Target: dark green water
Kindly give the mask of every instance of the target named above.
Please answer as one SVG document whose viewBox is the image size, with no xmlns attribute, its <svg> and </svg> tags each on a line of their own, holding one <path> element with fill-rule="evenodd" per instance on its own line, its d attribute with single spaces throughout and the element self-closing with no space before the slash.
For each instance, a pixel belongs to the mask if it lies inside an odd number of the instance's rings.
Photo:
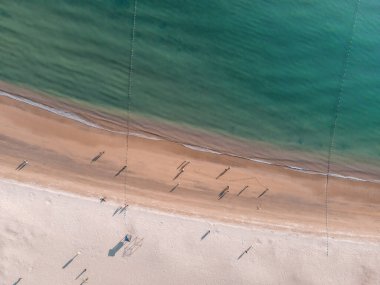
<svg viewBox="0 0 380 285">
<path fill-rule="evenodd" d="M 335 1 L 324 0 L 318 1 L 296 0 L 279 1 L 221 0 L 196 1 L 162 0 L 139 0 L 137 6 L 136 39 L 134 45 L 134 66 L 131 111 L 137 113 L 230 135 L 274 144 L 289 150 L 303 150 L 327 154 L 339 90 L 342 84 L 342 103 L 337 122 L 334 151 L 335 155 L 378 164 L 380 159 L 380 79 L 380 2 L 372 0 L 361 0 L 354 29 L 352 30 L 356 1 L 341 0 Z M 22 84 L 60 96 L 66 96 L 106 107 L 126 108 L 127 100 L 129 56 L 132 23 L 133 1 L 113 0 L 58 0 L 54 1 L 32 0 L 2 0 L 0 4 L 0 80 Z"/>
</svg>

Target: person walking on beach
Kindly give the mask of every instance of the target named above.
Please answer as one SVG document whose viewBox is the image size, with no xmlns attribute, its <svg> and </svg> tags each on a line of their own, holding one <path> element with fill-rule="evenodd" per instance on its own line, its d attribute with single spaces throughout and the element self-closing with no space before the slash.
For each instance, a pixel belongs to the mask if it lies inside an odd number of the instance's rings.
<svg viewBox="0 0 380 285">
<path fill-rule="evenodd" d="M 218 194 L 218 200 L 222 199 L 229 191 L 229 186 L 227 186 L 223 191 Z"/>
</svg>

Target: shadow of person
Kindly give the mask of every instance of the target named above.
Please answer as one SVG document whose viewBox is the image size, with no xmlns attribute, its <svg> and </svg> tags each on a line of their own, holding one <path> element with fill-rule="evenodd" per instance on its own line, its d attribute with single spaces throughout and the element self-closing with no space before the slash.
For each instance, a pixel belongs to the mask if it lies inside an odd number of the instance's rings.
<svg viewBox="0 0 380 285">
<path fill-rule="evenodd" d="M 239 260 L 245 255 L 245 252 L 244 252 L 236 259 Z"/>
<path fill-rule="evenodd" d="M 218 179 L 227 173 L 227 171 L 228 171 L 232 168 L 230 166 L 228 167 L 221 172 L 216 178 L 217 179 Z"/>
<path fill-rule="evenodd" d="M 184 171 L 184 169 L 181 169 L 176 175 L 173 179 L 173 181 L 177 179 Z"/>
<path fill-rule="evenodd" d="M 248 185 L 244 187 L 237 195 L 238 196 L 239 196 L 247 189 L 248 189 L 249 186 Z"/>
<path fill-rule="evenodd" d="M 64 269 L 73 262 L 76 257 L 80 255 L 80 252 L 77 252 L 74 256 L 63 265 L 62 269 Z"/>
<path fill-rule="evenodd" d="M 23 278 L 19 278 L 15 283 L 12 284 L 15 285 L 19 284 L 19 283 L 22 279 Z"/>
<path fill-rule="evenodd" d="M 28 163 L 29 162 L 25 160 L 21 163 L 20 163 L 16 169 L 17 170 L 19 171 L 23 169 Z"/>
<path fill-rule="evenodd" d="M 210 230 L 208 230 L 201 238 L 201 240 L 205 239 L 210 233 Z"/>
<path fill-rule="evenodd" d="M 118 207 L 115 211 L 112 216 L 114 216 L 120 211 L 121 214 L 121 210 L 124 208 L 120 207 Z"/>
<path fill-rule="evenodd" d="M 177 183 L 169 192 L 173 192 L 180 184 L 181 183 Z"/>
<path fill-rule="evenodd" d="M 121 214 L 125 211 L 126 211 L 129 205 L 127 204 L 125 204 L 120 210 L 119 214 Z"/>
<path fill-rule="evenodd" d="M 122 167 L 114 176 L 115 177 L 119 176 L 127 167 L 126 165 Z"/>
<path fill-rule="evenodd" d="M 91 163 L 93 163 L 97 161 L 99 158 L 100 160 L 100 157 L 106 152 L 104 151 L 101 152 L 91 160 Z"/>
<path fill-rule="evenodd" d="M 186 160 L 182 162 L 177 168 L 178 171 L 187 161 Z"/>
<path fill-rule="evenodd" d="M 267 188 L 256 198 L 259 199 L 260 198 L 270 190 Z"/>
<path fill-rule="evenodd" d="M 251 246 L 244 251 L 242 253 L 237 259 L 240 260 L 245 254 L 249 254 L 248 253 L 252 248 L 252 246 Z"/>
<path fill-rule="evenodd" d="M 74 279 L 76 280 L 80 278 L 87 270 L 86 268 Z"/>
<path fill-rule="evenodd" d="M 113 248 L 109 249 L 108 254 L 108 256 L 113 256 L 111 257 L 115 256 L 118 251 L 124 246 L 124 242 L 123 241 L 119 241 Z"/>
</svg>

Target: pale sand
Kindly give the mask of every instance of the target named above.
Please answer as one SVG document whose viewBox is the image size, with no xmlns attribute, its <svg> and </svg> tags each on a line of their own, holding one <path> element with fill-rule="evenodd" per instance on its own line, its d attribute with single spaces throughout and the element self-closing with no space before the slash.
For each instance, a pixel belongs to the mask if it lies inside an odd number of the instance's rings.
<svg viewBox="0 0 380 285">
<path fill-rule="evenodd" d="M 123 200 L 125 188 L 127 200 L 133 203 L 191 215 L 196 215 L 215 218 L 232 222 L 251 223 L 289 227 L 302 231 L 325 234 L 325 176 L 313 175 L 236 158 L 191 150 L 173 142 L 149 140 L 139 137 L 130 137 L 128 157 L 129 165 L 128 177 L 125 179 L 124 173 L 115 179 L 114 174 L 125 164 L 125 136 L 89 127 L 82 124 L 17 101 L 0 96 L 0 172 L 2 177 L 41 185 L 91 196 L 105 195 L 116 200 Z M 329 189 L 329 227 L 331 236 L 336 232 L 352 234 L 358 237 L 371 236 L 378 240 L 380 235 L 380 184 L 332 178 Z M 184 159 L 192 162 L 175 182 L 173 180 L 177 173 L 177 167 Z M 30 165 L 20 172 L 14 170 L 23 159 L 29 160 Z M 105 155 L 97 162 L 90 166 L 90 160 L 101 151 L 106 151 Z M 270 189 L 261 199 L 261 210 L 256 210 L 258 203 L 257 197 L 266 188 Z M 218 195 L 229 184 L 230 191 L 221 201 L 217 199 Z M 232 166 L 231 170 L 218 180 L 214 178 L 228 166 Z M 241 196 L 236 196 L 245 185 L 250 186 Z M 177 183 L 181 185 L 173 192 L 169 192 Z M 52 104 L 50 98 L 47 103 Z"/>
<path fill-rule="evenodd" d="M 231 270 L 231 263 L 224 264 L 223 259 L 201 260 L 212 263 L 216 271 L 210 272 L 203 266 L 199 270 L 209 278 L 225 272 L 226 283 L 234 278 L 252 281 L 249 271 L 253 271 L 256 278 L 259 273 L 255 267 L 265 271 L 261 284 L 279 284 L 271 281 L 294 276 L 294 281 L 287 284 L 306 284 L 301 280 L 315 280 L 315 284 L 324 277 L 331 284 L 340 284 L 334 281 L 344 277 L 344 284 L 363 284 L 364 272 L 369 272 L 376 263 L 374 253 L 378 251 L 380 240 L 380 184 L 335 178 L 330 179 L 328 206 L 329 214 L 330 256 L 326 258 L 324 176 L 312 175 L 232 157 L 191 150 L 173 142 L 152 140 L 139 137 L 130 137 L 128 157 L 129 170 L 118 177 L 113 176 L 125 163 L 125 136 L 93 128 L 11 99 L 0 97 L 0 176 L 4 178 L 94 197 L 105 196 L 121 204 L 126 196 L 128 203 L 166 211 L 244 225 L 247 229 L 240 228 L 235 235 L 240 244 L 233 249 L 234 256 L 247 245 L 241 241 L 250 241 L 253 235 L 266 235 L 274 244 L 261 250 L 261 262 L 253 257 L 249 266 Z M 53 244 L 66 240 L 60 262 L 70 258 L 77 250 L 76 242 L 83 242 L 86 228 L 90 227 L 97 235 L 103 231 L 96 225 L 115 226 L 109 214 L 98 218 L 88 213 L 87 206 L 80 207 L 77 201 L 77 210 L 84 212 L 61 222 L 65 224 L 73 219 L 80 230 L 80 240 L 63 235 L 59 228 L 66 230 L 67 226 L 58 226 L 49 240 Z M 60 223 L 58 218 L 50 219 L 49 215 L 41 214 L 41 219 L 33 217 L 42 207 L 35 206 L 27 211 L 23 211 L 23 202 L 13 208 L 17 213 L 30 214 L 28 225 L 33 230 L 33 223 Z M 173 252 L 165 251 L 173 260 L 168 263 L 182 273 L 171 278 L 180 278 L 187 275 L 198 278 L 182 267 L 181 248 Z M 218 238 L 225 242 L 221 247 L 214 244 L 213 254 L 227 256 L 223 251 L 229 240 L 233 241 L 234 234 L 228 230 Z M 154 228 L 149 218 L 136 221 L 151 227 L 143 238 L 152 238 L 158 229 Z M 173 181 L 177 173 L 177 166 L 184 160 L 191 161 L 179 178 Z M 187 219 L 178 217 L 167 230 L 174 233 Z M 150 261 L 145 255 L 140 261 L 145 266 L 140 272 L 146 279 Z M 104 234 L 109 236 L 115 244 L 122 232 L 105 230 Z M 96 163 L 90 165 L 90 160 L 101 151 L 107 151 Z M 230 192 L 221 200 L 217 199 L 218 195 L 228 184 Z M 94 251 L 98 250 L 97 240 L 91 235 L 92 241 L 87 245 Z M 14 170 L 26 158 L 30 164 L 21 171 Z M 183 243 L 192 248 L 195 244 L 183 238 L 176 246 L 181 247 Z M 228 166 L 232 169 L 219 179 L 214 178 Z M 151 267 L 158 271 L 164 269 L 157 260 Z M 258 202 L 256 198 L 266 187 L 270 189 Z M 19 218 L 10 209 L 0 214 Z M 36 262 L 43 262 L 33 254 L 26 257 Z M 207 229 L 200 229 L 195 231 L 198 239 Z M 236 196 L 245 185 L 250 186 L 242 195 Z M 50 207 L 51 213 L 65 210 Z M 379 277 L 376 272 L 368 275 L 373 279 Z M 169 192 L 177 183 L 181 184 L 175 191 Z M 364 256 L 350 255 L 352 250 Z M 10 262 L 16 271 L 20 265 Z M 291 240 L 285 242 L 281 239 L 284 235 Z M 183 227 L 182 235 L 189 234 Z M 56 266 L 52 261 L 45 266 Z M 210 284 L 195 280 L 193 283 Z M 43 276 L 51 269 L 44 269 Z M 342 239 L 352 240 L 346 244 Z M 1 223 L 6 227 L 13 224 Z M 114 265 L 119 271 L 121 265 Z M 300 233 L 310 234 L 301 237 Z M 348 249 L 353 243 L 355 248 Z M 7 245 L 2 250 L 9 250 Z M 321 277 L 320 271 L 326 274 Z M 18 227 L 16 221 L 13 226 Z"/>
<path fill-rule="evenodd" d="M 114 285 L 135 284 L 318 284 L 354 284 L 379 284 L 380 280 L 378 269 L 380 249 L 379 244 L 337 239 L 331 240 L 332 251 L 327 259 L 324 249 L 324 239 L 312 235 L 266 230 L 260 228 L 235 226 L 193 218 L 188 218 L 133 206 L 127 209 L 126 215 L 113 214 L 119 205 L 109 202 L 101 204 L 97 199 L 81 197 L 61 192 L 54 192 L 3 180 L 0 184 L 0 256 L 0 285 L 12 284 L 22 277 L 20 284 L 36 285 L 47 284 L 79 284 L 83 278 L 89 277 L 89 284 L 110 284 Z M 114 247 L 127 233 L 132 234 L 132 245 L 137 237 L 141 243 L 130 256 L 123 257 L 124 248 L 120 249 L 113 258 L 108 256 L 109 249 Z M 78 250 L 82 253 L 63 270 L 62 268 L 75 254 Z M 73 280 L 85 267 L 88 271 L 76 281 Z M 241 253 L 252 244 L 252 249 L 238 260 Z M 201 236 L 209 230 L 210 234 L 202 241 Z"/>
</svg>

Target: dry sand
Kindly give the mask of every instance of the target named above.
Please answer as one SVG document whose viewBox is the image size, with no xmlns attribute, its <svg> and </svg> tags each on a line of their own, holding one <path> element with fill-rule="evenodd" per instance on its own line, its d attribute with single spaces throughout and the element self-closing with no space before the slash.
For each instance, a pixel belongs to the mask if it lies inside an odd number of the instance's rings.
<svg viewBox="0 0 380 285">
<path fill-rule="evenodd" d="M 79 284 L 84 278 L 89 277 L 89 284 L 99 285 L 150 284 L 304 284 L 343 284 L 347 285 L 368 284 L 379 284 L 380 280 L 378 265 L 380 250 L 379 244 L 337 239 L 330 240 L 333 250 L 327 258 L 324 249 L 324 239 L 309 235 L 268 230 L 259 228 L 234 226 L 197 218 L 188 218 L 132 206 L 123 214 L 112 215 L 120 205 L 108 202 L 100 204 L 97 199 L 81 197 L 61 192 L 54 192 L 9 181 L 1 181 L 0 186 L 1 205 L 0 220 L 0 285 L 12 284 L 22 277 L 20 284 L 36 285 L 47 284 Z M 132 235 L 131 242 L 125 244 L 112 256 L 108 256 L 109 252 L 127 233 Z M 66 268 L 62 268 L 78 251 L 82 252 Z M 252 250 L 238 259 L 242 252 L 251 246 Z M 86 267 L 87 271 L 78 280 L 74 280 Z M 201 237 L 209 230 L 210 234 L 201 241 Z"/>
<path fill-rule="evenodd" d="M 138 204 L 187 214 L 216 218 L 232 222 L 272 224 L 299 228 L 297 230 L 325 234 L 325 177 L 321 175 L 313 175 L 227 156 L 196 151 L 170 141 L 160 141 L 131 136 L 129 140 L 128 167 L 127 178 L 124 171 L 119 177 L 113 177 L 125 163 L 125 136 L 123 135 L 93 128 L 26 104 L 0 96 L 0 169 L 2 177 L 78 193 L 89 196 L 97 196 L 104 195 L 121 202 L 126 197 L 128 201 Z M 330 231 L 353 233 L 357 236 L 371 235 L 378 239 L 380 231 L 380 184 L 332 178 L 330 182 L 328 201 Z M 179 178 L 173 181 L 177 173 L 177 168 L 184 160 L 191 161 Z M 31 163 L 21 171 L 14 171 L 18 164 L 26 158 Z M 230 192 L 221 200 L 217 199 L 218 195 L 228 184 Z M 107 152 L 96 163 L 90 164 L 91 159 L 101 151 Z M 219 179 L 214 179 L 228 166 L 232 166 L 231 170 Z M 255 198 L 267 188 L 270 190 L 259 200 Z M 250 186 L 238 198 L 237 195 L 246 185 Z M 177 183 L 181 184 L 175 191 L 169 192 Z M 52 105 L 51 98 L 45 103 Z M 261 205 L 261 210 L 257 210 L 257 205 Z"/>
<path fill-rule="evenodd" d="M 228 259 L 226 266 L 221 259 L 202 260 L 204 266 L 194 268 L 203 272 L 200 276 L 209 276 L 189 283 L 213 284 L 234 283 L 230 280 L 241 280 L 241 284 L 278 284 L 280 275 L 288 281 L 280 284 L 376 284 L 355 281 L 364 280 L 365 270 L 371 271 L 380 240 L 380 184 L 331 177 L 328 195 L 328 224 L 330 239 L 329 256 L 326 260 L 325 187 L 325 176 L 313 175 L 227 156 L 196 151 L 170 141 L 154 140 L 133 136 L 129 138 L 128 170 L 117 177 L 113 177 L 125 163 L 125 136 L 90 127 L 21 102 L 0 96 L 0 172 L 2 178 L 97 198 L 104 195 L 120 204 L 126 199 L 128 203 L 173 213 L 194 216 L 242 225 L 247 229 L 240 228 L 233 236 L 233 227 L 224 234 L 220 234 L 221 246 L 213 245 L 212 256 L 219 254 Z M 99 250 L 94 237 L 102 232 L 102 226 L 112 227 L 104 231 L 105 239 L 114 244 L 122 233 L 120 229 L 110 230 L 117 225 L 110 221 L 111 217 L 99 217 L 86 209 L 98 204 L 84 199 L 76 201 L 76 216 L 63 220 L 57 219 L 57 229 L 49 240 L 54 245 L 65 239 L 64 253 L 58 258 L 67 259 L 85 242 L 85 225 L 89 227 L 90 242 L 87 246 L 95 252 Z M 245 247 L 246 234 L 250 236 L 266 234 L 267 242 L 261 253 L 262 264 L 253 257 L 248 267 L 231 268 L 236 261 L 223 251 L 235 234 L 240 246 L 232 245 L 234 255 Z M 178 275 L 171 278 L 188 278 L 181 254 L 181 245 L 191 247 L 183 236 L 168 254 L 165 267 L 178 266 Z M 37 215 L 37 204 L 25 212 L 21 201 L 13 213 L 8 210 L 1 214 L 20 219 L 18 212 L 30 215 L 28 225 L 32 230 L 34 221 L 54 223 L 53 219 L 43 220 L 47 213 L 41 206 L 41 213 Z M 148 282 L 135 284 L 149 284 L 147 267 L 155 268 L 154 275 L 160 270 L 165 270 L 156 259 L 151 267 L 148 255 L 140 258 L 141 273 Z M 134 222 L 152 226 L 150 233 L 144 232 L 145 239 L 160 239 L 151 223 L 145 213 L 142 219 Z M 80 228 L 79 234 L 72 238 L 59 232 L 59 227 L 65 228 L 69 221 L 76 221 L 71 230 L 73 234 Z M 267 270 L 260 282 L 251 283 L 251 271 L 257 276 L 256 267 Z M 190 220 L 177 216 L 167 231 L 175 232 L 179 224 Z M 177 168 L 184 160 L 192 161 L 175 181 Z M 46 205 L 48 211 L 70 216 L 66 210 Z M 25 158 L 30 164 L 21 171 L 14 170 Z M 106 152 L 95 164 L 89 161 L 102 150 Z M 228 185 L 230 191 L 219 201 L 218 194 Z M 205 262 L 212 263 L 216 271 L 206 273 Z M 215 179 L 227 166 L 231 166 L 230 170 L 219 179 Z M 352 256 L 353 252 L 360 253 L 369 253 L 368 258 Z M 218 273 L 224 278 L 215 283 L 211 281 Z M 41 279 L 51 269 L 41 267 Z M 83 117 L 99 118 L 92 113 L 88 115 L 81 109 Z M 270 189 L 260 200 L 256 199 L 266 188 Z M 29 257 L 36 262 L 43 262 L 32 253 Z M 297 266 L 304 266 L 310 262 L 310 268 L 303 271 Z M 66 104 L 59 104 L 67 110 L 77 110 Z M 245 185 L 250 186 L 241 195 L 236 196 Z M 377 272 L 367 275 L 373 280 L 379 276 Z M 49 261 L 43 266 L 62 266 Z M 198 239 L 204 229 L 193 232 Z M 335 264 L 339 258 L 344 258 L 344 264 Z M 30 197 L 20 196 L 20 200 L 27 202 Z M 111 263 L 119 270 L 124 265 Z M 319 278 L 327 278 L 325 283 L 318 283 Z M 201 227 L 202 223 L 193 221 L 195 227 Z M 291 238 L 291 242 L 280 239 L 284 236 Z M 287 266 L 287 257 L 295 262 Z M 43 99 L 24 93 L 35 100 Z M 7 242 L 3 247 L 3 252 L 10 246 Z M 355 244 L 353 251 L 349 250 L 349 244 Z M 350 275 L 343 275 L 343 270 L 350 271 Z M 170 192 L 177 183 L 181 183 L 174 191 Z M 183 228 L 181 235 L 186 236 L 187 231 Z M 166 231 L 163 238 L 170 240 Z M 9 261 L 10 266 L 21 266 Z M 192 273 L 189 278 L 199 278 Z M 276 245 L 269 246 L 269 239 Z M 193 257 L 196 264 L 200 257 Z M 54 104 L 48 98 L 46 104 Z M 16 227 L 18 222 L 9 222 Z M 301 233 L 310 235 L 301 238 Z M 107 284 L 129 284 L 116 282 Z M 189 226 L 189 234 L 194 230 Z M 158 261 L 161 255 L 156 252 Z M 99 119 L 98 123 L 107 124 Z M 321 277 L 320 271 L 326 274 Z M 7 223 L 1 225 L 7 227 Z"/>
</svg>

